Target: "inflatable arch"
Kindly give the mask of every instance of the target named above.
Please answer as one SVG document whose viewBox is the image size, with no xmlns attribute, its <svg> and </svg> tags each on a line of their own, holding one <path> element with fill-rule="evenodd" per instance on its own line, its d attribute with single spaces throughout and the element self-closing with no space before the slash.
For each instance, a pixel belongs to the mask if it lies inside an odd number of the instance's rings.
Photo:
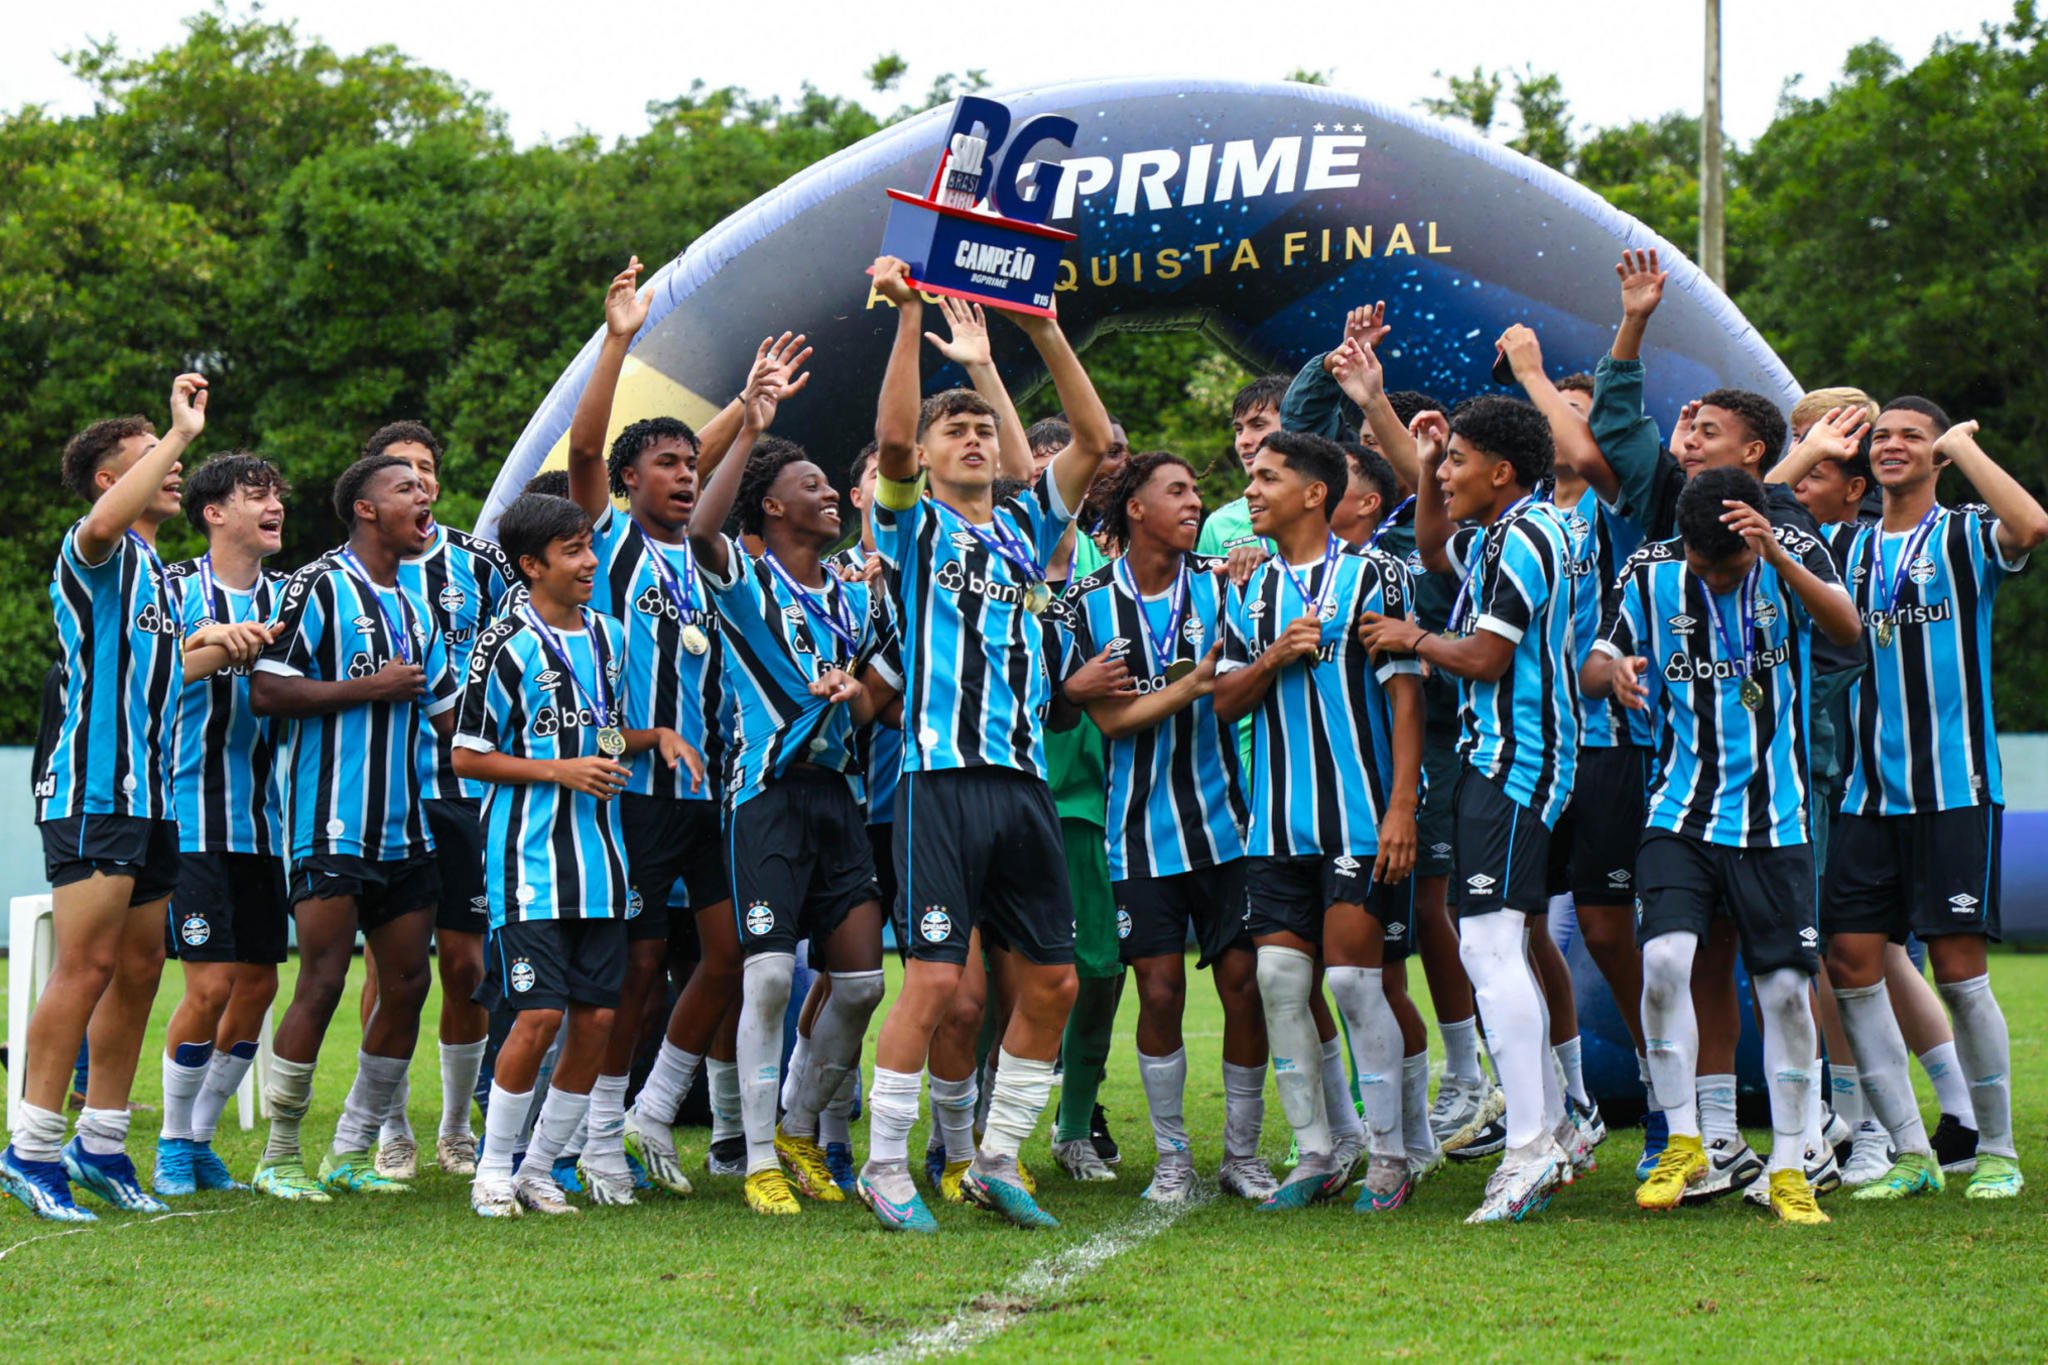
<svg viewBox="0 0 2048 1365">
<path fill-rule="evenodd" d="M 991 95 L 1009 107 L 1014 128 L 1039 115 L 1063 115 L 1079 125 L 1046 222 L 1075 233 L 1061 268 L 1055 307 L 1078 347 L 1106 330 L 1200 328 L 1256 370 L 1290 371 L 1333 343 L 1347 308 L 1383 297 L 1395 329 L 1382 349 L 1391 384 L 1456 398 L 1490 387 L 1495 337 L 1513 321 L 1536 328 L 1555 374 L 1590 369 L 1609 345 L 1618 305 L 1612 268 L 1622 247 L 1658 247 L 1671 276 L 1645 355 L 1649 411 L 1668 420 L 1685 401 L 1722 384 L 1758 390 L 1789 406 L 1799 391 L 1790 374 L 1723 293 L 1669 243 L 1563 175 L 1466 130 L 1323 86 L 1161 79 L 1061 83 Z M 740 388 L 758 339 L 784 330 L 805 331 L 818 350 L 807 392 L 778 417 L 777 433 L 799 442 L 827 469 L 843 469 L 866 440 L 894 321 L 863 272 L 878 251 L 890 202 L 884 191 L 924 186 L 953 110 L 945 106 L 884 130 L 808 169 L 718 225 L 651 277 L 652 309 L 629 355 L 612 417 L 613 433 L 632 420 L 667 413 L 701 426 Z M 602 339 L 601 326 L 556 383 L 505 461 L 481 518 L 485 534 L 535 471 L 563 463 L 570 418 Z M 1569 945 L 1586 1028 L 1588 1080 L 1602 1098 L 1641 1101 L 1629 1038 L 1582 946 Z M 1041 376 L 1034 353 L 1018 330 L 992 326 L 997 363 L 1019 393 Z M 927 350 L 925 380 L 934 392 L 964 378 Z M 1755 1086 L 1760 1065 L 1754 1036 L 1744 1041 L 1744 1079 Z"/>
</svg>

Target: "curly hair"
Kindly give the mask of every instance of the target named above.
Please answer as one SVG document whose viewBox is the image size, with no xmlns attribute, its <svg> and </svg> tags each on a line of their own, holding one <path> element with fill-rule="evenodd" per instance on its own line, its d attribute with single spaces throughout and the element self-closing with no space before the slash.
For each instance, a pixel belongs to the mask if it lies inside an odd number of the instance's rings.
<svg viewBox="0 0 2048 1365">
<path fill-rule="evenodd" d="M 1784 415 L 1774 401 L 1754 391 L 1723 388 L 1702 395 L 1698 401 L 1703 406 L 1717 407 L 1735 415 L 1743 425 L 1749 439 L 1761 442 L 1765 448 L 1759 467 L 1768 471 L 1776 462 L 1784 451 L 1788 429 Z"/>
<path fill-rule="evenodd" d="M 1186 471 L 1192 482 L 1197 476 L 1188 460 L 1170 451 L 1156 450 L 1132 455 L 1106 484 L 1103 491 L 1102 528 L 1117 545 L 1128 548 L 1131 538 L 1128 504 L 1148 483 L 1154 472 L 1163 467 L 1174 466 Z"/>
<path fill-rule="evenodd" d="M 1451 433 L 1486 454 L 1511 464 L 1518 485 L 1526 489 L 1532 488 L 1551 472 L 1554 455 L 1553 440 L 1547 419 L 1532 404 L 1503 396 L 1491 395 L 1472 398 L 1460 403 L 1450 416 Z"/>
<path fill-rule="evenodd" d="M 415 420 L 399 420 L 379 428 L 365 441 L 361 453 L 364 458 L 386 454 L 391 446 L 403 443 L 416 443 L 426 448 L 432 456 L 435 470 L 438 475 L 444 446 L 427 425 Z"/>
<path fill-rule="evenodd" d="M 102 463 L 115 452 L 124 441 L 135 436 L 155 436 L 154 426 L 148 418 L 139 414 L 96 421 L 73 436 L 66 445 L 62 459 L 62 479 L 66 488 L 91 503 L 98 497 L 93 477 Z"/>
<path fill-rule="evenodd" d="M 239 487 L 257 494 L 272 492 L 281 500 L 289 494 L 289 486 L 276 466 L 266 459 L 247 451 L 231 451 L 216 454 L 208 459 L 185 481 L 183 489 L 183 510 L 190 523 L 203 534 L 209 533 L 203 512 L 206 508 L 227 501 Z"/>
<path fill-rule="evenodd" d="M 616 497 L 625 498 L 629 495 L 622 474 L 649 448 L 660 441 L 674 439 L 683 441 L 694 453 L 701 449 L 697 434 L 682 420 L 671 417 L 657 417 L 637 421 L 624 428 L 612 444 L 607 463 L 611 491 Z"/>
<path fill-rule="evenodd" d="M 1677 505 L 1677 528 L 1686 547 L 1710 562 L 1725 561 L 1740 552 L 1745 544 L 1744 538 L 1721 521 L 1727 500 L 1740 501 L 1767 515 L 1768 508 L 1764 486 L 1744 469 L 1722 466 L 1702 470 L 1684 484 Z"/>
<path fill-rule="evenodd" d="M 778 477 L 791 464 L 809 460 L 805 450 L 794 442 L 772 436 L 764 436 L 756 444 L 742 473 L 735 503 L 742 532 L 748 535 L 761 536 L 766 524 L 765 501 Z"/>
</svg>

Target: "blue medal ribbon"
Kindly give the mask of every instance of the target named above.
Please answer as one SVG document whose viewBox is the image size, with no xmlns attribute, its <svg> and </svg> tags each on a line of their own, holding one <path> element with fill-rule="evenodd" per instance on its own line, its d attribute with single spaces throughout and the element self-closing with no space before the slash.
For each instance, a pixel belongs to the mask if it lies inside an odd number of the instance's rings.
<svg viewBox="0 0 2048 1365">
<path fill-rule="evenodd" d="M 1470 606 L 1471 591 L 1476 580 L 1483 560 L 1486 537 L 1496 529 L 1502 527 L 1535 499 L 1533 492 L 1525 495 L 1507 508 L 1490 526 L 1481 528 L 1473 553 L 1468 559 L 1463 577 L 1446 624 L 1447 633 L 1463 635 L 1463 619 Z"/>
<path fill-rule="evenodd" d="M 1910 537 L 1891 574 L 1884 601 L 1880 606 L 1876 599 L 1882 572 L 1882 557 L 1880 545 L 1883 535 L 1881 526 L 1871 528 L 1867 552 L 1873 613 L 1880 622 L 1894 615 L 1912 564 L 1924 548 L 1944 508 L 1937 502 L 1924 516 Z"/>
<path fill-rule="evenodd" d="M 989 553 L 1008 562 L 1016 573 L 1024 579 L 1027 587 L 1046 582 L 1028 545 L 1005 525 L 999 515 L 993 516 L 990 526 L 993 535 L 943 503 L 934 503 L 958 519 Z"/>
<path fill-rule="evenodd" d="M 394 621 L 380 591 L 351 547 L 343 546 L 337 554 L 348 572 L 357 579 L 376 605 L 400 661 L 409 664 L 413 663 L 411 625 L 411 609 L 402 589 L 394 588 L 399 597 L 402 621 Z"/>
<path fill-rule="evenodd" d="M 1728 635 L 1724 619 L 1711 586 L 1701 581 L 1707 611 L 1717 636 L 1731 660 L 1740 659 L 1740 678 L 1749 679 L 1753 670 L 1754 625 L 1755 617 L 1755 592 L 1762 564 L 1760 558 L 1752 567 L 1738 590 L 1738 615 L 1739 643 Z"/>
<path fill-rule="evenodd" d="M 1394 507 L 1382 520 L 1368 541 L 1368 548 L 1377 548 L 1380 542 L 1400 518 L 1415 501 L 1415 495 L 1411 494 Z"/>
<path fill-rule="evenodd" d="M 1169 600 L 1169 621 L 1163 636 L 1154 639 L 1144 599 L 1129 568 L 1127 559 L 1118 559 L 1114 572 L 1136 603 L 1140 634 L 1157 674 L 1164 675 L 1178 650 L 1181 629 L 1186 611 L 1189 575 L 1185 559 L 1180 562 Z"/>
<path fill-rule="evenodd" d="M 578 608 L 581 621 L 592 642 L 592 653 L 596 666 L 595 692 L 585 689 L 563 642 L 555 632 L 530 604 L 520 609 L 523 617 L 541 641 L 544 649 L 568 676 L 577 695 L 589 704 L 597 717 L 600 728 L 614 724 L 605 672 L 605 657 L 600 639 L 587 608 Z"/>
<path fill-rule="evenodd" d="M 210 565 L 210 552 L 199 559 L 199 569 L 207 616 L 211 616 L 216 594 L 216 584 Z M 239 624 L 241 619 L 236 616 L 232 595 L 222 594 L 222 600 L 226 603 L 228 622 Z M 252 590 L 252 611 L 251 620 L 255 619 L 256 613 Z M 259 571 L 259 585 L 262 578 Z"/>
<path fill-rule="evenodd" d="M 684 568 L 680 580 L 667 556 L 659 549 L 657 544 L 636 521 L 633 525 L 643 540 L 644 553 L 651 563 L 666 593 L 677 608 L 679 624 L 685 625 L 694 624 L 697 614 L 694 604 L 695 575 L 694 556 L 686 550 L 684 556 Z"/>
<path fill-rule="evenodd" d="M 829 570 L 825 570 L 827 603 L 821 604 L 813 593 L 794 578 L 771 551 L 765 551 L 763 558 L 780 583 L 796 598 L 809 618 L 826 628 L 842 645 L 847 659 L 851 660 L 857 651 L 858 642 L 857 629 L 846 607 L 843 585 L 838 584 Z"/>
</svg>

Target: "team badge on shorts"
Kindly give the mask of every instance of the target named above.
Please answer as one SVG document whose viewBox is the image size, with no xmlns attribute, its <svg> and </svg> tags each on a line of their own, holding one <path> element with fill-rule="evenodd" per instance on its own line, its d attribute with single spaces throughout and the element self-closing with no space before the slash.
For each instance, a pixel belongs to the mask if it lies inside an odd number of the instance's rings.
<svg viewBox="0 0 2048 1365">
<path fill-rule="evenodd" d="M 531 991 L 536 983 L 536 973 L 529 960 L 523 957 L 514 960 L 510 970 L 510 980 L 512 988 L 515 992 L 524 993 Z"/>
<path fill-rule="evenodd" d="M 951 916 L 944 910 L 936 907 L 928 907 L 921 916 L 919 923 L 919 932 L 926 941 L 932 943 L 944 942 L 950 935 L 952 926 Z"/>
<path fill-rule="evenodd" d="M 1128 911 L 1120 907 L 1117 911 L 1116 915 L 1117 935 L 1120 940 L 1128 938 L 1132 928 L 1132 919 Z"/>
<path fill-rule="evenodd" d="M 630 920 L 636 918 L 642 913 L 643 901 L 640 893 L 634 890 L 629 890 L 624 917 Z"/>
<path fill-rule="evenodd" d="M 765 901 L 755 901 L 748 907 L 744 920 L 748 932 L 756 937 L 765 935 L 773 929 L 775 920 L 772 910 Z"/>
<path fill-rule="evenodd" d="M 204 918 L 195 915 L 187 918 L 181 923 L 180 934 L 184 943 L 191 947 L 200 947 L 210 939 L 210 925 Z"/>
</svg>

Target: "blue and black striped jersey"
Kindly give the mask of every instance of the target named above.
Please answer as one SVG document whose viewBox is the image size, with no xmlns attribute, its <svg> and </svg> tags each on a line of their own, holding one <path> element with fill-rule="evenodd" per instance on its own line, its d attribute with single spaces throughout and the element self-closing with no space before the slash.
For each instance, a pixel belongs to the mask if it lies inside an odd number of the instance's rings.
<svg viewBox="0 0 2048 1365">
<path fill-rule="evenodd" d="M 333 551 L 295 572 L 284 585 L 278 615 L 281 632 L 258 661 L 256 670 L 325 681 L 371 676 L 393 659 L 418 663 L 426 673 L 426 694 L 418 700 L 366 702 L 338 711 L 281 720 L 274 724 L 289 856 L 293 864 L 314 855 L 349 855 L 374 860 L 395 860 L 431 851 L 433 845 L 420 806 L 420 748 L 430 742 L 422 715 L 437 715 L 456 706 L 458 681 L 448 669 L 442 637 L 426 627 L 425 606 L 400 587 L 367 587 Z"/>
<path fill-rule="evenodd" d="M 619 723 L 636 683 L 626 627 L 610 616 L 586 610 L 583 630 L 553 633 L 552 647 L 522 613 L 501 619 L 478 637 L 461 695 L 454 747 L 540 761 L 599 756 L 598 730 Z M 527 920 L 628 918 L 629 896 L 619 805 L 550 781 L 482 786 L 486 888 L 492 929 Z"/>
<path fill-rule="evenodd" d="M 181 851 L 281 855 L 283 847 L 271 723 L 255 715 L 249 704 L 249 666 L 230 667 L 184 685 L 179 699 L 175 735 L 174 799 Z M 264 571 L 250 590 L 233 589 L 214 578 L 199 558 L 171 566 L 168 573 L 179 603 L 181 636 L 216 622 L 270 621 L 275 617 L 283 576 Z"/>
<path fill-rule="evenodd" d="M 1653 777 L 1647 826 L 1735 848 L 1808 843 L 1808 711 L 1812 622 L 1804 606 L 1771 566 L 1761 560 L 1744 586 L 1717 596 L 1687 566 L 1680 540 L 1646 543 L 1623 566 L 1615 607 L 1597 648 L 1616 657 L 1642 656 L 1652 712 L 1660 718 L 1657 772 Z M 1780 526 L 1774 532 L 1786 549 L 1823 582 L 1838 583 L 1832 561 L 1820 540 Z M 1743 701 L 1745 679 L 1757 683 L 1754 707 Z"/>
<path fill-rule="evenodd" d="M 1107 856 L 1111 880 L 1170 876 L 1226 863 L 1244 854 L 1243 831 L 1248 815 L 1240 788 L 1236 736 L 1216 719 L 1212 698 L 1203 695 L 1167 720 L 1145 731 L 1104 741 L 1107 752 Z M 1227 589 L 1211 570 L 1223 561 L 1189 555 L 1178 587 L 1156 597 L 1142 597 L 1121 559 L 1073 584 L 1074 650 L 1084 660 L 1106 649 L 1124 660 L 1140 693 L 1150 693 L 1168 685 L 1167 670 L 1176 663 L 1195 664 L 1222 638 L 1222 612 Z"/>
<path fill-rule="evenodd" d="M 1643 541 L 1640 526 L 1621 515 L 1588 486 L 1574 506 L 1557 505 L 1571 533 L 1573 548 L 1571 570 L 1574 581 L 1574 664 L 1582 665 L 1596 644 L 1615 593 L 1622 565 Z M 1626 745 L 1651 748 L 1655 742 L 1654 726 L 1648 715 L 1617 706 L 1609 698 L 1588 698 L 1574 689 L 1580 711 L 1581 747 L 1602 748 Z"/>
<path fill-rule="evenodd" d="M 451 673 L 458 680 L 466 678 L 469 659 L 479 633 L 499 616 L 500 603 L 517 581 L 517 575 L 497 544 L 481 537 L 437 524 L 428 548 L 421 555 L 399 561 L 399 581 L 415 599 L 426 605 L 429 629 L 440 632 Z M 426 799 L 476 798 L 482 795 L 482 786 L 457 779 L 449 763 L 449 744 L 430 733 L 422 754 L 421 791 Z"/>
<path fill-rule="evenodd" d="M 1572 537 L 1562 512 L 1547 502 L 1526 499 L 1485 527 L 1468 527 L 1454 533 L 1448 548 L 1461 587 L 1447 630 L 1458 635 L 1487 630 L 1516 646 L 1508 670 L 1496 681 L 1460 680 L 1461 726 L 1459 753 L 1463 763 L 1494 781 L 1511 800 L 1534 811 L 1547 826 L 1553 825 L 1570 799 L 1580 733 L 1575 639 L 1576 603 Z"/>
<path fill-rule="evenodd" d="M 155 551 L 131 530 L 101 562 L 88 564 L 77 546 L 77 523 L 63 540 L 49 589 L 62 659 L 62 713 L 56 740 L 35 780 L 39 822 L 81 815 L 108 814 L 151 819 L 172 819 L 172 719 L 183 672 L 176 607 L 165 569 Z"/>
<path fill-rule="evenodd" d="M 1316 662 L 1297 661 L 1280 670 L 1253 715 L 1252 761 L 1245 779 L 1250 797 L 1245 851 L 1252 856 L 1369 855 L 1378 852 L 1378 825 L 1392 776 L 1392 716 L 1383 685 L 1397 674 L 1422 672 L 1416 659 L 1387 657 L 1375 665 L 1357 637 L 1355 625 L 1364 611 L 1400 618 L 1408 615 L 1408 575 L 1398 560 L 1375 549 L 1338 549 L 1309 565 L 1288 565 L 1277 557 L 1260 564 L 1241 591 L 1232 591 L 1223 609 L 1221 673 L 1244 667 L 1259 658 L 1291 623 L 1320 605 L 1323 645 Z"/>
<path fill-rule="evenodd" d="M 2004 802 L 1992 694 L 1992 612 L 2002 580 L 2024 569 L 2027 560 L 2009 561 L 1997 543 L 1997 518 L 1984 506 L 1937 507 L 1921 532 L 1886 534 L 1876 527 L 1846 523 L 1827 530 L 1864 624 L 1871 664 L 1851 689 L 1853 761 L 1842 798 L 1844 812 L 1886 816 Z M 1909 564 L 1900 567 L 1910 545 L 1914 550 Z"/>
<path fill-rule="evenodd" d="M 869 825 L 893 823 L 893 801 L 903 766 L 904 730 L 877 720 L 856 730 L 855 743 L 859 774 L 856 784 L 856 797 L 863 803 Z M 834 568 L 859 569 L 870 557 L 857 543 L 833 555 L 829 561 Z M 903 675 L 899 643 L 892 634 L 891 644 L 880 657 L 890 672 L 899 678 Z M 871 591 L 889 597 L 887 582 L 871 582 Z"/>
</svg>

